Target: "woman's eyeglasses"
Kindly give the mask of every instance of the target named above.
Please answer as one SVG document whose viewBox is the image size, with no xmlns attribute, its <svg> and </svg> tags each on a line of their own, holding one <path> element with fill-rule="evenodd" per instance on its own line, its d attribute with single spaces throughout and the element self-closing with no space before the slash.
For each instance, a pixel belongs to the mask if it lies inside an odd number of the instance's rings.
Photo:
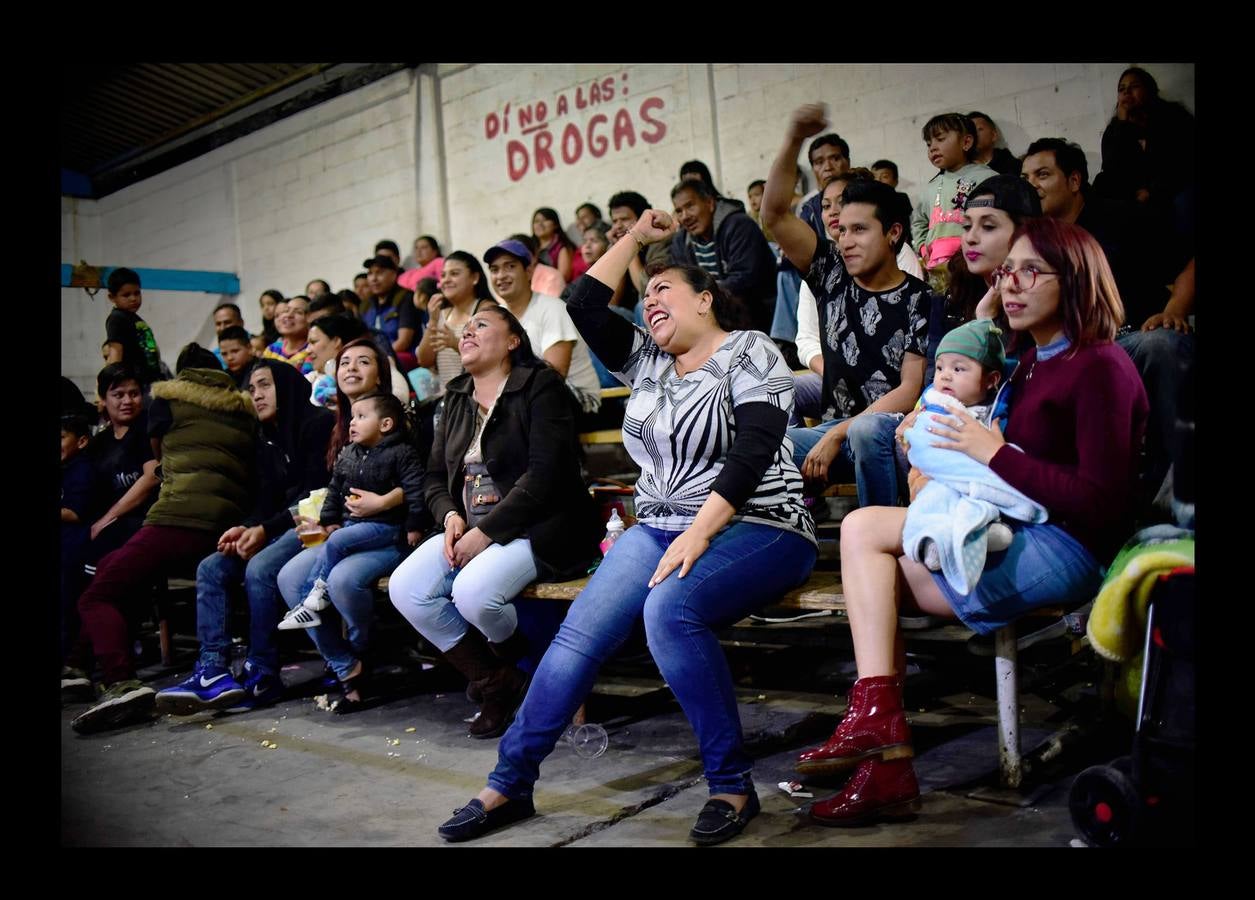
<svg viewBox="0 0 1255 900">
<path fill-rule="evenodd" d="M 1039 276 L 1050 275 L 1057 275 L 1057 272 L 1044 271 L 1032 266 L 1026 266 L 1016 271 L 1003 265 L 994 270 L 995 281 L 1001 283 L 1000 287 L 1005 287 L 1004 279 L 1009 279 L 1014 284 L 1017 291 L 1023 291 L 1030 290 L 1034 287 Z"/>
</svg>

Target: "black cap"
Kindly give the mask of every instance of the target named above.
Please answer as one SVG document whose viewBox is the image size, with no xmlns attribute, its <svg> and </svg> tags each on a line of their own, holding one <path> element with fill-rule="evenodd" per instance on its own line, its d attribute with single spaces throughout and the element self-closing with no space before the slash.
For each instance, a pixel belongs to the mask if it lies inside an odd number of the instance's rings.
<svg viewBox="0 0 1255 900">
<path fill-rule="evenodd" d="M 376 255 L 375 257 L 368 259 L 363 262 L 362 266 L 367 269 L 371 267 L 378 267 L 391 269 L 395 271 L 400 271 L 399 267 L 395 261 L 390 257 L 386 255 Z"/>
</svg>

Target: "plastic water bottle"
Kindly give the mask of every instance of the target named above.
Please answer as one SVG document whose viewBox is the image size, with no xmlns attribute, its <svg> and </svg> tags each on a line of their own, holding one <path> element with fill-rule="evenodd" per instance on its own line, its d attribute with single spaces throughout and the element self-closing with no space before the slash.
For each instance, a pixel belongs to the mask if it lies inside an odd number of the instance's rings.
<svg viewBox="0 0 1255 900">
<path fill-rule="evenodd" d="M 607 555 L 614 543 L 621 537 L 624 532 L 624 523 L 620 516 L 617 508 L 614 508 L 610 518 L 607 522 L 607 528 L 605 536 L 599 545 L 603 556 Z"/>
</svg>

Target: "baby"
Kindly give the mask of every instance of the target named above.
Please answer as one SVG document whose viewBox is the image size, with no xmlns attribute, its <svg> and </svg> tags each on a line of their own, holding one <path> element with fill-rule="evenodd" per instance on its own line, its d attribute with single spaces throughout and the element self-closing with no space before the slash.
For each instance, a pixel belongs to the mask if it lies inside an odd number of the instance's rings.
<svg viewBox="0 0 1255 900">
<path fill-rule="evenodd" d="M 960 452 L 931 446 L 936 437 L 928 432 L 934 414 L 948 415 L 951 409 L 963 407 L 985 428 L 991 425 L 1005 360 L 999 331 L 989 319 L 966 323 L 946 334 L 937 348 L 935 381 L 922 397 L 922 409 L 914 424 L 902 435 L 912 466 L 929 479 L 909 507 L 903 536 L 906 555 L 935 571 L 940 570 L 959 594 L 969 594 L 984 567 L 986 553 L 1003 551 L 1011 544 L 1012 530 L 998 518 L 1002 515 L 1028 522 L 1045 522 L 1046 510 L 999 478 L 989 467 Z"/>
</svg>

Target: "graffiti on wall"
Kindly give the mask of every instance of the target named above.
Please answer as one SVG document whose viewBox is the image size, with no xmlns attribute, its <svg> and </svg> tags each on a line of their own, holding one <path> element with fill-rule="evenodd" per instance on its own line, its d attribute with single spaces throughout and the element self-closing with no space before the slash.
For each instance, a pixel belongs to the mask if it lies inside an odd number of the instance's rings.
<svg viewBox="0 0 1255 900">
<path fill-rule="evenodd" d="M 586 157 L 596 159 L 634 147 L 638 141 L 655 145 L 667 135 L 667 124 L 658 117 L 665 109 L 665 102 L 658 95 L 629 100 L 628 72 L 616 76 L 607 76 L 562 92 L 551 100 L 539 99 L 523 104 L 507 103 L 502 110 L 488 113 L 484 120 L 484 138 L 489 141 L 500 140 L 504 149 L 506 170 L 511 181 L 518 182 L 526 176 L 577 164 Z"/>
</svg>

